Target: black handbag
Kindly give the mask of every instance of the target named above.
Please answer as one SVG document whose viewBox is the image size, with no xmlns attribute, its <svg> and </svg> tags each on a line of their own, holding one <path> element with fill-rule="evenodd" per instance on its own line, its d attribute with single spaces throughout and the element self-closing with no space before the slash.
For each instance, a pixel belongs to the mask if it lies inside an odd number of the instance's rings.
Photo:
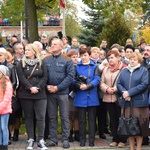
<svg viewBox="0 0 150 150">
<path fill-rule="evenodd" d="M 86 83 L 87 77 L 83 75 L 80 75 L 76 77 L 76 82 L 75 80 L 74 88 L 78 90 L 79 88 L 80 90 L 80 85 L 82 84 L 86 84 L 87 82 Z"/>
<path fill-rule="evenodd" d="M 82 83 L 86 84 L 87 77 L 82 75 L 80 75 L 76 77 L 76 81 Z"/>
<path fill-rule="evenodd" d="M 119 119 L 119 123 L 117 132 L 119 136 L 128 137 L 133 136 L 137 136 L 141 134 L 141 130 L 139 121 L 138 117 L 133 116 L 133 109 L 131 99 L 130 104 L 130 114 L 129 118 L 126 118 L 125 115 L 125 104 L 124 107 L 122 110 L 121 117 Z"/>
<path fill-rule="evenodd" d="M 13 112 L 15 112 L 21 108 L 20 103 L 16 96 L 14 96 L 16 95 L 12 96 L 12 108 Z"/>
</svg>

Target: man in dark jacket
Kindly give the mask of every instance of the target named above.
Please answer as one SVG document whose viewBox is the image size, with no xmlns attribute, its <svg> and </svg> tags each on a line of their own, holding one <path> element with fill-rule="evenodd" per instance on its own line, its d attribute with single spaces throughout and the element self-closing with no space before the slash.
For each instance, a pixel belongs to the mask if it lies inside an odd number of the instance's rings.
<svg viewBox="0 0 150 150">
<path fill-rule="evenodd" d="M 3 47 L 8 48 L 13 48 L 13 47 L 18 41 L 18 39 L 17 38 L 13 36 L 10 40 L 10 42 L 6 45 Z"/>
<path fill-rule="evenodd" d="M 51 48 L 52 54 L 49 58 L 45 59 L 45 64 L 47 67 L 48 74 L 47 91 L 47 95 L 48 101 L 47 106 L 48 110 L 49 122 L 49 126 L 50 140 L 48 144 L 48 146 L 55 146 L 58 144 L 57 133 L 57 123 L 58 107 L 59 107 L 62 125 L 62 136 L 63 148 L 69 148 L 70 146 L 68 140 L 69 135 L 70 133 L 69 114 L 69 104 L 68 100 L 69 86 L 72 82 L 74 75 L 74 67 L 72 62 L 71 59 L 64 54 L 61 53 L 62 47 L 63 49 L 63 44 L 61 40 L 59 39 L 55 39 L 52 41 Z"/>
<path fill-rule="evenodd" d="M 108 53 L 109 49 L 107 46 L 107 42 L 104 38 L 101 42 L 100 47 L 102 49 L 106 52 L 106 55 Z"/>
<path fill-rule="evenodd" d="M 150 45 L 149 45 L 145 46 L 145 47 L 143 52 L 144 56 L 142 63 L 142 66 L 146 67 L 148 69 L 149 75 L 149 80 L 148 91 L 150 94 Z M 149 145 L 149 138 L 148 137 L 144 137 L 143 140 L 142 146 L 143 145 Z"/>
</svg>

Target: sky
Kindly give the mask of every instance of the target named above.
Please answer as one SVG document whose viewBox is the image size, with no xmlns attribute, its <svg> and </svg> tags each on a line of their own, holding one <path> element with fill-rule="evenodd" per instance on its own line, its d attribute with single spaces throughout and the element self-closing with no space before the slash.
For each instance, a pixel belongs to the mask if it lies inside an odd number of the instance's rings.
<svg viewBox="0 0 150 150">
<path fill-rule="evenodd" d="M 85 18 L 86 16 L 82 9 L 82 7 L 85 8 L 87 6 L 81 1 L 83 0 L 69 0 L 72 2 L 76 5 L 77 5 L 78 13 L 79 18 Z"/>
</svg>

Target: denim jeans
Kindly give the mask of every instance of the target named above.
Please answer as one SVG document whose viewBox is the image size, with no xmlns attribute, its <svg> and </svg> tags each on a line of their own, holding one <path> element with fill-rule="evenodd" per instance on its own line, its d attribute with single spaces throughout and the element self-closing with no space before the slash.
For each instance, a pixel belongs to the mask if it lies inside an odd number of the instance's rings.
<svg viewBox="0 0 150 150">
<path fill-rule="evenodd" d="M 1 115 L 0 116 L 0 145 L 8 145 L 9 134 L 8 127 L 9 114 L 3 114 Z"/>
</svg>

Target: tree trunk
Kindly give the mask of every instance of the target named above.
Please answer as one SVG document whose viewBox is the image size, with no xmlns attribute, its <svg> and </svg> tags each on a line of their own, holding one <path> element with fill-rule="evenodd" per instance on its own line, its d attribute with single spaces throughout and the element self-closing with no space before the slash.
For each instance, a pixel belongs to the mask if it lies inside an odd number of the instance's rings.
<svg viewBox="0 0 150 150">
<path fill-rule="evenodd" d="M 38 40 L 38 29 L 37 14 L 36 9 L 35 0 L 27 0 L 27 6 L 28 18 L 28 22 L 29 36 L 29 40 L 30 42 L 34 42 L 34 41 Z"/>
</svg>

